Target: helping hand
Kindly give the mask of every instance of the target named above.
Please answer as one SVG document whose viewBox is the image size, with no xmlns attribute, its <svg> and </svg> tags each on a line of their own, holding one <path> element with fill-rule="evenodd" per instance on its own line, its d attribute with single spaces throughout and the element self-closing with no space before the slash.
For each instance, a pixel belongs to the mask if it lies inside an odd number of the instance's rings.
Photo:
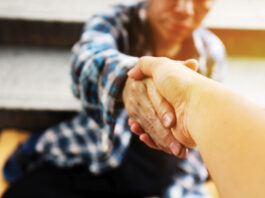
<svg viewBox="0 0 265 198">
<path fill-rule="evenodd" d="M 186 114 L 189 110 L 188 108 L 189 104 L 189 99 L 191 92 L 192 83 L 194 83 L 194 79 L 196 79 L 196 75 L 194 75 L 190 69 L 195 70 L 198 68 L 198 64 L 196 60 L 189 60 L 184 62 L 180 61 L 173 61 L 169 59 L 165 58 L 143 57 L 138 62 L 134 68 L 128 72 L 128 76 L 135 79 L 141 79 L 147 76 L 152 77 L 154 81 L 156 86 L 160 93 L 174 108 L 176 114 L 177 122 L 171 130 L 175 138 L 184 145 L 189 148 L 192 148 L 196 146 L 194 141 L 189 134 L 188 129 L 185 124 Z M 168 143 L 164 142 L 164 147 L 169 147 Z M 175 145 L 170 144 L 172 148 Z M 149 135 L 152 136 L 152 135 L 149 131 Z M 153 139 L 155 143 L 157 142 Z"/>
<path fill-rule="evenodd" d="M 174 110 L 168 103 L 168 102 L 161 97 L 154 85 L 152 79 L 147 79 L 139 81 L 136 81 L 132 79 L 127 79 L 125 87 L 123 93 L 123 99 L 125 106 L 127 112 L 130 117 L 128 122 L 131 128 L 132 132 L 138 135 L 143 142 L 153 149 L 162 150 L 168 153 L 172 154 L 172 150 L 169 146 L 172 141 L 174 146 L 173 154 L 180 158 L 184 158 L 187 154 L 187 149 L 177 142 L 171 133 L 170 128 L 175 125 L 175 117 Z M 161 121 L 163 122 L 164 126 L 162 125 Z M 149 133 L 151 136 L 150 138 Z"/>
</svg>

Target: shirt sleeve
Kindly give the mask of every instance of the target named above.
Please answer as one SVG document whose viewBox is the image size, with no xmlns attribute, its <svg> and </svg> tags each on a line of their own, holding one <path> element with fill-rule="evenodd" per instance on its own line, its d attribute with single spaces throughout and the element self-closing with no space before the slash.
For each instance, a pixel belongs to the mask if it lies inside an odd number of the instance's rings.
<svg viewBox="0 0 265 198">
<path fill-rule="evenodd" d="M 125 26 L 129 24 L 128 8 L 124 7 L 114 7 L 107 13 L 93 16 L 85 25 L 80 39 L 73 48 L 73 58 L 71 70 L 73 84 L 72 88 L 76 97 L 80 98 L 83 108 L 88 115 L 92 118 L 102 127 L 108 124 L 110 131 L 113 129 L 115 122 L 115 116 L 122 106 L 121 96 L 128 69 L 135 65 L 138 59 L 138 58 L 130 56 L 125 53 L 129 50 L 128 37 L 128 33 Z"/>
<path fill-rule="evenodd" d="M 73 82 L 72 87 L 74 94 L 80 99 L 84 111 L 74 119 L 60 124 L 46 131 L 36 146 L 39 153 L 44 153 L 42 158 L 47 161 L 50 161 L 60 166 L 67 167 L 82 163 L 88 165 L 91 172 L 97 174 L 118 166 L 122 159 L 124 153 L 129 145 L 130 135 L 129 131 L 124 128 L 126 125 L 126 113 L 122 107 L 121 95 L 124 82 L 127 76 L 127 70 L 137 63 L 138 58 L 130 56 L 125 54 L 129 48 L 127 34 L 126 25 L 129 25 L 128 8 L 124 7 L 115 7 L 109 13 L 96 15 L 91 18 L 85 25 L 80 39 L 73 48 L 73 54 L 71 72 Z"/>
<path fill-rule="evenodd" d="M 227 68 L 226 61 L 226 50 L 224 45 L 220 39 L 214 34 L 208 30 L 204 29 L 203 39 L 204 45 L 206 49 L 206 76 L 214 80 L 221 82 L 225 79 L 224 78 L 226 71 L 226 66 Z"/>
</svg>

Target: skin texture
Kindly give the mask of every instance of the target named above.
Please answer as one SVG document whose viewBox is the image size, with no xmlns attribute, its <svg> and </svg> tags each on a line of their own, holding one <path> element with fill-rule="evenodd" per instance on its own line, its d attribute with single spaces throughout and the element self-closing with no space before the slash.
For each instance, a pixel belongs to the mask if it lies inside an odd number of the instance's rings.
<svg viewBox="0 0 265 198">
<path fill-rule="evenodd" d="M 179 139 L 184 142 L 185 136 L 182 135 L 182 133 L 176 133 L 178 137 L 169 144 L 163 145 L 165 146 L 158 146 L 157 144 L 157 140 L 158 140 L 162 141 L 164 137 L 163 135 L 158 132 L 158 133 L 146 133 L 144 132 L 146 131 L 141 128 L 140 122 L 143 126 L 145 124 L 138 120 L 138 123 L 134 117 L 133 115 L 129 120 L 129 124 L 131 127 L 131 131 L 138 135 L 139 135 L 140 139 L 141 140 L 148 146 L 154 149 L 163 150 L 163 147 L 169 147 L 169 150 L 171 150 L 171 153 L 178 157 L 182 157 L 180 158 L 186 157 L 188 153 L 188 149 L 181 144 L 177 141 L 175 141 Z M 152 104 L 160 104 L 159 101 L 164 99 L 160 96 L 160 95 L 156 88 L 155 88 L 153 83 L 149 83 L 153 86 L 148 88 L 148 90 L 156 90 L 154 91 L 150 91 L 148 92 L 149 98 Z M 179 63 L 183 64 L 188 68 L 194 71 L 197 71 L 198 67 L 197 61 L 192 59 L 191 60 L 183 62 L 178 61 L 180 62 Z M 178 122 L 183 118 L 183 113 L 179 113 L 179 115 L 174 114 L 178 119 L 177 124 L 173 126 L 178 126 Z M 160 63 L 161 65 L 163 61 L 167 61 L 165 67 L 169 66 L 168 61 L 168 59 L 164 58 L 160 58 Z M 192 142 L 188 142 L 187 145 L 194 147 L 194 143 Z M 132 94 L 132 97 L 137 98 L 134 94 Z M 145 76 L 138 76 L 138 78 L 142 78 Z M 154 82 L 149 79 L 148 83 L 149 82 Z M 137 63 L 139 64 L 143 58 Z M 172 61 L 173 64 L 175 64 L 175 61 Z M 182 106 L 183 108 L 183 104 L 179 106 L 181 107 Z M 147 132 L 149 130 L 147 129 L 146 129 Z M 140 82 L 142 81 L 137 81 Z M 170 107 L 173 108 L 175 107 Z M 160 144 L 161 145 L 161 141 Z"/>
<path fill-rule="evenodd" d="M 151 77 L 160 94 L 173 106 L 177 116 L 177 126 L 173 127 L 171 131 L 176 139 L 187 147 L 192 147 L 196 144 L 199 149 L 203 159 L 216 185 L 221 197 L 263 198 L 265 194 L 264 184 L 265 180 L 265 173 L 264 169 L 265 163 L 265 152 L 264 148 L 265 140 L 265 111 L 257 107 L 249 101 L 238 95 L 222 85 L 195 72 L 187 68 L 183 62 L 169 60 L 164 58 L 144 57 L 137 63 L 135 68 L 127 74 L 135 79 L 142 79 L 145 75 Z"/>
<path fill-rule="evenodd" d="M 148 67 L 156 69 L 156 67 L 163 68 L 156 73 L 151 73 L 156 77 L 157 77 L 160 84 L 159 94 L 163 94 L 167 93 L 167 99 L 171 104 L 175 112 L 176 118 L 177 120 L 175 126 L 172 127 L 171 130 L 176 140 L 177 140 L 186 147 L 191 148 L 195 147 L 196 145 L 192 138 L 190 137 L 189 132 L 185 124 L 185 117 L 189 99 L 191 92 L 190 86 L 193 82 L 190 77 L 190 70 L 196 71 L 198 67 L 197 61 L 192 59 L 187 61 L 173 61 L 169 59 L 165 58 L 142 57 L 138 62 L 135 69 L 128 73 L 128 75 L 133 77 L 136 79 L 140 79 L 144 78 L 143 73 L 139 71 L 140 66 L 147 71 L 152 71 Z M 147 133 L 155 143 L 157 139 L 162 139 L 162 136 L 158 134 Z M 181 76 L 177 79 L 174 77 L 179 70 L 181 72 Z M 149 98 L 152 100 L 154 98 Z M 149 143 L 145 142 L 147 145 Z M 196 74 L 195 72 L 192 73 Z"/>
<path fill-rule="evenodd" d="M 174 112 L 174 110 L 171 106 L 167 106 L 168 104 L 160 95 L 157 91 L 154 85 L 152 80 L 150 78 L 140 81 L 136 81 L 132 79 L 128 79 L 125 85 L 123 93 L 123 98 L 126 98 L 125 107 L 131 119 L 128 122 L 131 127 L 131 130 L 136 132 L 137 135 L 140 135 L 140 139 L 145 142 L 147 142 L 148 146 L 154 149 L 166 151 L 167 153 L 172 154 L 172 153 L 169 147 L 163 145 L 169 145 L 170 143 L 175 141 L 170 129 L 163 126 L 158 116 L 158 115 L 154 109 L 153 104 L 157 105 L 156 107 L 157 111 L 163 114 L 162 110 L 169 109 Z M 186 157 L 187 153 L 187 149 L 177 142 L 175 146 L 180 149 L 173 154 L 181 158 Z M 147 132 L 158 135 L 153 135 L 153 140 L 144 132 Z M 153 98 L 150 101 L 150 95 Z M 167 142 L 167 144 L 163 143 Z"/>
<path fill-rule="evenodd" d="M 190 39 L 192 33 L 200 24 L 212 6 L 214 0 L 148 0 L 147 16 L 149 23 L 149 30 L 151 38 L 153 54 L 156 56 L 161 56 L 173 58 L 181 58 L 181 55 L 190 56 L 186 53 L 190 50 L 181 45 L 186 39 Z M 138 134 L 141 141 L 145 142 L 150 147 L 161 150 L 162 148 L 158 140 L 166 138 L 158 133 L 154 133 L 152 138 L 144 131 L 155 131 L 162 130 L 162 125 L 157 123 L 160 121 L 163 125 L 165 129 L 164 134 L 168 134 L 168 129 L 175 125 L 176 116 L 171 105 L 158 94 L 151 82 L 147 87 L 146 82 L 138 82 L 137 85 L 134 83 L 127 82 L 123 92 L 123 100 L 126 110 L 130 117 L 129 122 L 132 131 Z M 186 157 L 188 150 L 176 140 L 166 149 L 168 153 L 172 153 L 179 157 Z M 147 120 L 146 117 L 150 118 L 155 125 L 151 125 Z M 137 95 L 140 96 L 133 99 L 130 98 Z M 156 143 L 151 139 L 153 138 L 158 143 Z M 152 97 L 152 101 L 148 100 Z M 131 90 L 133 95 L 130 95 Z M 140 105 L 133 105 L 135 104 L 142 104 Z"/>
</svg>

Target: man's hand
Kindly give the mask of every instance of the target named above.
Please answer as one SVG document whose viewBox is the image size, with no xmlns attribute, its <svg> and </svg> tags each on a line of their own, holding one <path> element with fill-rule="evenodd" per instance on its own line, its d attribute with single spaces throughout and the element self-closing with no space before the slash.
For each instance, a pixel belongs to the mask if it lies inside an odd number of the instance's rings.
<svg viewBox="0 0 265 198">
<path fill-rule="evenodd" d="M 186 124 L 187 119 L 186 115 L 189 111 L 189 102 L 191 97 L 192 89 L 192 85 L 196 84 L 196 79 L 199 77 L 193 72 L 190 70 L 196 71 L 198 67 L 197 61 L 192 59 L 185 61 L 175 61 L 165 58 L 146 57 L 142 57 L 137 63 L 133 69 L 128 72 L 129 77 L 139 80 L 148 77 L 152 77 L 159 92 L 173 107 L 176 115 L 177 121 L 175 126 L 170 129 L 176 140 L 177 140 L 188 148 L 192 148 L 196 146 L 196 144 L 189 134 L 189 130 Z M 164 147 L 168 146 L 168 142 L 164 142 Z M 171 151 L 174 146 L 175 145 L 170 143 Z M 153 135 L 146 131 L 151 137 Z M 157 141 L 153 139 L 155 143 Z"/>
<path fill-rule="evenodd" d="M 174 109 L 169 105 L 167 101 L 162 98 L 157 91 L 151 79 L 147 79 L 139 81 L 135 81 L 131 79 L 128 79 L 125 86 L 123 93 L 123 99 L 127 112 L 130 117 L 129 121 L 128 121 L 132 131 L 139 136 L 141 141 L 142 141 L 150 147 L 154 149 L 161 150 L 165 151 L 172 154 L 172 153 L 178 157 L 182 158 L 187 155 L 187 149 L 177 142 L 171 133 L 170 128 L 175 125 L 175 118 Z M 151 104 L 150 97 L 152 97 L 152 102 Z M 150 133 L 152 137 L 149 136 Z"/>
</svg>

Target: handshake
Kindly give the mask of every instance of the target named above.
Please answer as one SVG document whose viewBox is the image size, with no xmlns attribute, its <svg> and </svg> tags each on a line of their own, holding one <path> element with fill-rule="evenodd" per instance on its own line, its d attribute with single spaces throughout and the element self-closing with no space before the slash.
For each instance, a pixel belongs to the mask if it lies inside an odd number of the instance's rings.
<svg viewBox="0 0 265 198">
<path fill-rule="evenodd" d="M 221 84 L 205 77 L 195 72 L 198 65 L 195 60 L 189 60 L 184 62 L 171 60 L 166 58 L 143 57 L 138 62 L 135 67 L 128 72 L 128 76 L 136 81 L 128 79 L 123 94 L 124 105 L 130 117 L 129 122 L 131 129 L 135 134 L 139 135 L 141 140 L 151 148 L 162 150 L 166 152 L 171 153 L 178 157 L 183 158 L 187 155 L 187 148 L 197 147 L 216 185 L 219 192 L 222 197 L 265 197 L 264 183 L 265 173 L 264 169 L 265 163 L 264 157 L 265 155 L 264 147 L 265 141 L 265 111 Z M 128 97 L 128 87 L 131 87 L 133 91 L 141 90 L 139 95 L 134 94 L 134 97 Z M 134 86 L 129 86 L 130 81 L 133 81 Z M 140 86 L 138 86 L 140 82 L 145 82 Z M 147 98 L 152 104 L 147 103 Z M 133 110 L 131 106 L 138 111 Z M 143 92 L 147 92 L 146 96 Z"/>
<path fill-rule="evenodd" d="M 144 142 L 148 146 L 154 149 L 161 150 L 174 155 L 180 158 L 185 158 L 188 153 L 188 148 L 192 148 L 196 146 L 196 144 L 190 135 L 187 121 L 190 108 L 190 102 L 192 95 L 193 87 L 196 83 L 197 76 L 195 71 L 197 70 L 198 64 L 196 60 L 178 61 L 174 61 L 166 58 L 142 57 L 138 62 L 135 67 L 128 72 L 129 77 L 126 83 L 123 93 L 123 99 L 129 118 L 128 123 L 132 132 L 139 136 L 140 140 Z"/>
</svg>

